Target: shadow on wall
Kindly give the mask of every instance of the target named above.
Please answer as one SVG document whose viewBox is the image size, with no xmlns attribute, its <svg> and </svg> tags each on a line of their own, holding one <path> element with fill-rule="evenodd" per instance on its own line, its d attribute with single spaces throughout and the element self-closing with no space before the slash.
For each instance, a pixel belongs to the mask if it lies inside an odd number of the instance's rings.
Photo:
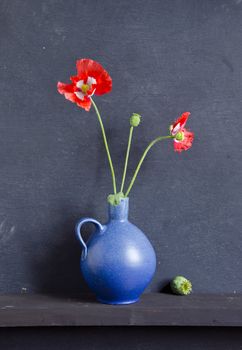
<svg viewBox="0 0 242 350">
<path fill-rule="evenodd" d="M 74 228 L 77 221 L 82 215 L 78 217 L 67 217 L 68 210 L 63 209 L 62 212 L 63 221 L 58 223 L 58 228 L 56 225 L 53 231 L 54 231 L 56 238 L 58 235 L 58 240 L 55 245 L 49 245 L 42 260 L 32 264 L 31 268 L 34 271 L 31 271 L 33 278 L 32 282 L 37 292 L 41 294 L 52 294 L 63 297 L 83 297 L 91 294 L 89 289 L 82 276 L 80 269 L 80 265 L 81 247 L 74 234 Z M 92 225 L 87 224 L 83 229 L 83 235 L 85 242 L 93 231 Z M 88 211 L 83 210 L 84 217 Z"/>
<path fill-rule="evenodd" d="M 80 243 L 76 238 L 74 232 L 75 225 L 80 218 L 88 216 L 93 217 L 97 217 L 96 207 L 96 203 L 99 203 L 99 199 L 93 194 L 98 193 L 98 189 L 101 184 L 102 179 L 109 170 L 102 138 L 100 134 L 97 140 L 98 145 L 97 150 L 97 160 L 95 168 L 95 176 L 87 181 L 89 188 L 85 188 L 85 180 L 83 187 L 80 183 L 80 195 L 81 197 L 81 191 L 85 192 L 85 197 L 89 200 L 79 209 L 79 204 L 73 205 L 60 206 L 56 220 L 52 224 L 49 228 L 47 239 L 43 248 L 44 254 L 41 260 L 31 262 L 31 267 L 32 285 L 37 292 L 43 294 L 54 294 L 59 296 L 72 297 L 81 297 L 92 294 L 82 276 L 80 269 L 80 258 L 82 249 Z M 86 223 L 82 229 L 82 234 L 85 241 L 89 238 L 94 229 L 93 224 Z M 80 198 L 76 201 L 83 203 L 83 200 Z M 50 242 L 49 239 L 54 239 L 54 242 Z M 92 194 L 86 196 L 86 192 Z M 73 187 L 71 190 L 76 191 Z M 75 195 L 73 198 L 79 197 Z"/>
</svg>

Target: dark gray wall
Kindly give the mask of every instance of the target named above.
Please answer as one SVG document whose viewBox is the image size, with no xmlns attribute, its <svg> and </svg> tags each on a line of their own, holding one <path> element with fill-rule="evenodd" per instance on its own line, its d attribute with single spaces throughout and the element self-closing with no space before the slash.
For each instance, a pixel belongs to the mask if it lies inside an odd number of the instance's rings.
<svg viewBox="0 0 242 350">
<path fill-rule="evenodd" d="M 75 74 L 75 62 L 78 58 L 89 57 L 101 62 L 113 78 L 113 90 L 111 94 L 95 98 L 103 114 L 117 172 L 121 174 L 128 133 L 129 116 L 133 111 L 143 115 L 142 124 L 135 132 L 130 175 L 148 141 L 160 134 L 166 133 L 167 127 L 181 112 L 188 110 L 193 114 L 188 126 L 197 134 L 192 150 L 179 155 L 173 152 L 172 143 L 167 141 L 155 147 L 146 162 L 130 196 L 130 219 L 147 233 L 156 250 L 158 258 L 157 272 L 150 289 L 157 291 L 174 275 L 182 274 L 192 279 L 195 292 L 241 292 L 242 216 L 242 40 L 242 0 L 234 0 L 114 1 L 80 0 L 32 1 L 0 0 L 0 196 L 0 292 L 33 292 L 78 293 L 86 288 L 80 278 L 79 265 L 80 247 L 74 236 L 73 227 L 79 217 L 90 215 L 102 221 L 106 220 L 106 197 L 111 191 L 111 183 L 100 132 L 94 112 L 88 113 L 65 100 L 56 91 L 56 81 L 68 81 L 70 75 Z"/>
</svg>

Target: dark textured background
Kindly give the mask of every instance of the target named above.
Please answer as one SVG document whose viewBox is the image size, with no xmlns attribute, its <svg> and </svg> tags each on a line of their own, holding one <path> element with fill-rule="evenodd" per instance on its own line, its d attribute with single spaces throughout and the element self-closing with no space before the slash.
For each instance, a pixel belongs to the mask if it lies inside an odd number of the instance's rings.
<svg viewBox="0 0 242 350">
<path fill-rule="evenodd" d="M 89 215 L 106 221 L 106 195 L 111 192 L 111 183 L 99 128 L 94 111 L 88 113 L 65 100 L 56 92 L 56 81 L 66 81 L 75 73 L 75 62 L 78 58 L 89 57 L 101 62 L 113 78 L 113 92 L 95 99 L 103 115 L 117 173 L 121 174 L 128 133 L 129 116 L 133 111 L 143 115 L 142 125 L 135 131 L 130 175 L 148 141 L 161 133 L 165 134 L 169 124 L 182 112 L 188 110 L 193 113 L 188 126 L 197 134 L 192 150 L 181 154 L 174 154 L 171 142 L 164 142 L 155 147 L 146 161 L 130 196 L 130 219 L 145 231 L 154 245 L 158 259 L 157 273 L 149 289 L 157 291 L 174 275 L 182 274 L 192 279 L 195 292 L 241 292 L 242 214 L 242 6 L 242 0 L 218 1 L 201 0 L 147 1 L 77 0 L 35 1 L 1 0 L 0 5 L 0 263 L 0 292 L 48 292 L 76 294 L 85 289 L 80 277 L 79 266 L 80 247 L 74 236 L 74 224 L 80 217 Z"/>
</svg>

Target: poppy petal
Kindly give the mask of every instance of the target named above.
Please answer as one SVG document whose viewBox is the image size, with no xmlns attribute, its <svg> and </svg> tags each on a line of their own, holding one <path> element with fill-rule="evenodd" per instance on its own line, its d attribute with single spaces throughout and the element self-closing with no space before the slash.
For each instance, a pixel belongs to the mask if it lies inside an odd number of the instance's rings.
<svg viewBox="0 0 242 350">
<path fill-rule="evenodd" d="M 91 100 L 88 98 L 84 98 L 84 100 L 79 100 L 81 99 L 76 98 L 76 103 L 79 107 L 83 108 L 87 111 L 89 111 L 91 107 Z"/>
<path fill-rule="evenodd" d="M 67 84 L 60 82 L 58 82 L 57 87 L 57 89 L 59 93 L 64 95 L 67 100 L 71 100 L 70 101 L 75 103 L 75 96 L 73 92 L 73 84 Z"/>
<path fill-rule="evenodd" d="M 186 124 L 187 120 L 191 113 L 189 112 L 185 112 L 173 123 L 171 131 L 172 135 L 174 135 L 180 131 L 182 129 L 183 129 Z"/>
<path fill-rule="evenodd" d="M 85 95 L 80 91 L 75 91 L 75 94 L 79 99 L 84 100 Z"/>
</svg>

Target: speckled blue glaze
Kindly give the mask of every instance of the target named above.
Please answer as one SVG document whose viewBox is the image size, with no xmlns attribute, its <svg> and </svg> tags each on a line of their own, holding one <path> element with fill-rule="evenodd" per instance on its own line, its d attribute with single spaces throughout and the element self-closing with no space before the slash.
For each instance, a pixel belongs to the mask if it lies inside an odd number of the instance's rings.
<svg viewBox="0 0 242 350">
<path fill-rule="evenodd" d="M 87 283 L 100 302 L 110 304 L 128 304 L 136 302 L 153 277 L 156 267 L 156 258 L 154 250 L 151 244 L 142 231 L 128 221 L 129 199 L 125 197 L 118 206 L 109 205 L 109 221 L 104 225 L 100 224 L 97 220 L 90 218 L 84 218 L 79 221 L 76 226 L 76 234 L 83 247 L 80 265 L 82 273 Z M 86 244 L 81 237 L 81 226 L 88 222 L 95 223 L 96 229 Z"/>
</svg>

